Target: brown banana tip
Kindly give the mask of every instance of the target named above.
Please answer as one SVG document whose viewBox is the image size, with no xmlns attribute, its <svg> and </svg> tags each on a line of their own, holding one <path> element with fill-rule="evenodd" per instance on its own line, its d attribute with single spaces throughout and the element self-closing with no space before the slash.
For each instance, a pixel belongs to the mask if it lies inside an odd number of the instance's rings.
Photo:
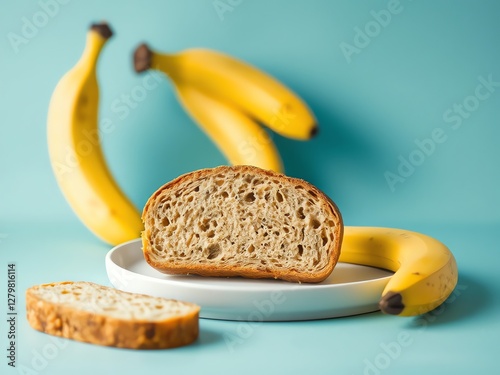
<svg viewBox="0 0 500 375">
<path fill-rule="evenodd" d="M 403 303 L 401 294 L 393 292 L 388 292 L 380 299 L 379 303 L 379 307 L 381 311 L 387 314 L 395 315 L 399 315 L 403 311 L 405 307 Z"/>
<path fill-rule="evenodd" d="M 108 22 L 103 22 L 99 23 L 94 23 L 92 24 L 90 29 L 98 33 L 101 37 L 105 39 L 109 39 L 113 34 L 113 32 L 107 23 Z"/>
<path fill-rule="evenodd" d="M 147 44 L 143 43 L 138 46 L 135 51 L 133 56 L 134 66 L 135 71 L 139 73 L 147 70 L 151 68 L 152 52 Z"/>
<path fill-rule="evenodd" d="M 314 124 L 314 125 L 310 131 L 309 137 L 311 138 L 315 137 L 318 134 L 319 130 L 318 124 Z"/>
</svg>

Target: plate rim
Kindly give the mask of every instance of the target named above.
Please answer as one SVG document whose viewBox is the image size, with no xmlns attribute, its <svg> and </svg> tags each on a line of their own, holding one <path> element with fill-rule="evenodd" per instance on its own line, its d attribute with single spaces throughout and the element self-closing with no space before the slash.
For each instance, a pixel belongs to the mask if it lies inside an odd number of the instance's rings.
<svg viewBox="0 0 500 375">
<path fill-rule="evenodd" d="M 182 286 L 201 288 L 215 290 L 225 290 L 230 289 L 233 291 L 240 289 L 244 289 L 246 293 L 253 290 L 261 292 L 263 290 L 251 285 L 245 285 L 241 287 L 234 285 L 225 285 L 227 286 L 213 284 L 205 285 L 202 283 L 196 283 L 196 287 L 192 283 L 186 280 L 170 280 L 157 278 L 132 271 L 119 265 L 116 261 L 112 259 L 113 255 L 119 251 L 124 247 L 132 244 L 141 243 L 141 238 L 136 238 L 122 243 L 115 246 L 106 253 L 105 261 L 107 266 L 110 262 L 114 267 L 118 267 L 122 271 L 127 272 L 148 280 L 153 279 L 159 283 L 167 283 L 165 284 L 176 283 L 184 285 Z M 281 280 L 275 280 L 281 282 L 276 286 L 290 284 L 302 290 L 310 290 L 327 289 L 343 287 L 350 285 L 354 286 L 360 284 L 371 283 L 375 280 L 384 281 L 386 278 L 388 282 L 395 272 L 386 269 L 352 263 L 338 262 L 338 264 L 342 263 L 364 267 L 379 269 L 388 272 L 392 272 L 392 274 L 385 276 L 372 279 L 353 281 L 345 283 L 335 284 L 307 283 L 293 283 Z M 264 278 L 262 279 L 249 279 L 252 280 L 270 281 L 275 279 L 269 278 Z M 277 287 L 276 290 L 281 290 L 292 291 L 296 288 L 289 288 L 285 289 Z M 182 277 L 182 275 L 170 275 L 173 276 L 178 276 Z M 335 268 L 331 271 L 335 273 Z M 218 279 L 227 278 L 225 277 L 221 277 Z M 198 275 L 189 275 L 193 277 Z M 164 275 L 169 276 L 166 272 Z M 142 248 L 140 248 L 141 252 L 142 254 Z M 203 278 L 201 275 L 200 280 Z"/>
</svg>

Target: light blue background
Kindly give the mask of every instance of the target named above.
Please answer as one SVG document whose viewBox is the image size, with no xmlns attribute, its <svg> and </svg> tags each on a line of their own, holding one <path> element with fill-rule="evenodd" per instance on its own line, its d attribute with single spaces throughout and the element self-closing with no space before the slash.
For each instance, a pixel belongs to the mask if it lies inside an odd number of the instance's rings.
<svg viewBox="0 0 500 375">
<path fill-rule="evenodd" d="M 306 143 L 274 136 L 288 174 L 307 179 L 325 191 L 338 203 L 347 225 L 394 226 L 424 231 L 444 241 L 455 253 L 460 267 L 463 296 L 424 330 L 419 330 L 418 322 L 373 314 L 351 318 L 304 323 L 264 324 L 232 353 L 225 344 L 223 334 L 237 330 L 237 323 L 202 320 L 202 336 L 195 346 L 165 353 L 132 353 L 71 342 L 41 373 L 66 374 L 69 364 L 95 368 L 96 374 L 112 369 L 131 374 L 142 366 L 156 373 L 183 369 L 211 373 L 232 371 L 275 373 L 309 368 L 319 373 L 363 373 L 364 358 L 374 359 L 382 347 L 413 325 L 413 343 L 381 373 L 421 373 L 420 364 L 440 372 L 470 373 L 479 364 L 493 369 L 499 331 L 498 231 L 500 222 L 500 157 L 499 144 L 500 87 L 494 88 L 456 129 L 442 118 L 446 111 L 474 96 L 481 77 L 500 83 L 500 1 L 421 1 L 401 0 L 389 23 L 348 61 L 342 50 L 343 43 L 355 44 L 356 28 L 373 27 L 373 12 L 388 8 L 389 1 L 253 0 L 233 1 L 232 10 L 218 16 L 213 0 L 127 1 L 66 1 L 37 33 L 16 51 L 9 40 L 9 33 L 22 34 L 23 16 L 30 20 L 42 9 L 39 1 L 6 1 L 0 5 L 0 243 L 3 268 L 11 260 L 19 265 L 19 311 L 23 309 L 22 291 L 32 284 L 64 279 L 84 279 L 108 284 L 104 269 L 104 255 L 109 248 L 97 240 L 79 223 L 60 194 L 49 164 L 46 142 L 46 115 L 50 96 L 58 80 L 80 57 L 89 23 L 107 19 L 116 33 L 102 53 L 98 70 L 101 87 L 101 117 L 113 120 L 114 130 L 102 138 L 110 169 L 139 208 L 158 186 L 184 172 L 227 163 L 221 154 L 181 109 L 166 78 L 122 119 L 112 105 L 141 84 L 142 77 L 132 72 L 131 53 L 142 40 L 159 50 L 176 51 L 191 47 L 209 47 L 240 57 L 277 77 L 305 99 L 318 118 L 321 128 L 317 138 Z M 391 190 L 384 176 L 387 171 L 396 173 L 401 156 L 407 159 L 417 147 L 415 142 L 429 137 L 439 127 L 447 137 L 406 179 Z M 50 342 L 46 336 L 32 331 L 20 316 L 20 363 L 29 364 L 34 351 Z M 0 348 L 7 341 L 2 328 Z"/>
</svg>

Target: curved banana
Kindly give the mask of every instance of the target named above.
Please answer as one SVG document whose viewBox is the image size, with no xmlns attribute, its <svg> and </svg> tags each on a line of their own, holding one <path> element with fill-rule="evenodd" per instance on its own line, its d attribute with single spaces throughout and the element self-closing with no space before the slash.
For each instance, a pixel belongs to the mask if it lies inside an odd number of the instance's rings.
<svg viewBox="0 0 500 375">
<path fill-rule="evenodd" d="M 242 61 L 225 54 L 207 49 L 190 49 L 174 54 L 166 54 L 150 50 L 147 45 L 141 44 L 134 53 L 134 66 L 137 73 L 151 68 L 160 70 L 170 77 L 175 85 L 191 86 L 235 107 L 257 121 L 267 126 L 277 133 L 286 137 L 303 140 L 311 139 L 318 131 L 317 121 L 309 108 L 295 93 L 274 78 L 260 70 Z"/>
<path fill-rule="evenodd" d="M 283 168 L 280 156 L 273 142 L 265 130 L 244 114 L 221 102 L 189 86 L 177 85 L 177 94 L 181 103 L 186 110 L 217 146 L 232 165 L 244 164 L 251 165 L 280 172 Z"/>
<path fill-rule="evenodd" d="M 352 227 L 346 226 L 344 230 L 344 237 L 339 261 L 377 267 L 387 269 L 395 272 L 384 289 L 379 304 L 380 309 L 385 313 L 402 316 L 410 316 L 423 314 L 435 308 L 445 301 L 455 287 L 458 279 L 457 265 L 454 256 L 444 244 L 435 239 L 423 234 L 399 229 L 368 227 Z"/>
<path fill-rule="evenodd" d="M 60 188 L 71 207 L 84 224 L 96 235 L 106 242 L 115 245 L 131 239 L 138 238 L 143 227 L 139 212 L 125 196 L 115 182 L 106 165 L 100 144 L 98 126 L 98 109 L 99 91 L 96 75 L 96 65 L 101 49 L 112 34 L 110 29 L 105 23 L 91 26 L 87 34 L 86 47 L 79 61 L 59 82 L 54 91 L 50 102 L 47 121 L 48 145 L 51 163 Z"/>
</svg>

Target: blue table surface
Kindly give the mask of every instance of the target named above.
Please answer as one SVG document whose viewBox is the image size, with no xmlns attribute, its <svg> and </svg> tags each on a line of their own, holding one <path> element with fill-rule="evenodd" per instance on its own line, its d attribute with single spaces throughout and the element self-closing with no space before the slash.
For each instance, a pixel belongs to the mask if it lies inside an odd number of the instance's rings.
<svg viewBox="0 0 500 375">
<path fill-rule="evenodd" d="M 0 276 L 4 282 L 1 288 L 0 374 L 175 374 L 345 374 L 349 375 L 424 374 L 499 374 L 500 300 L 499 246 L 500 212 L 499 126 L 500 110 L 500 50 L 498 46 L 500 1 L 322 0 L 181 0 L 85 0 L 2 1 L 0 21 Z M 104 49 L 97 68 L 101 88 L 99 117 L 113 123 L 113 132 L 102 134 L 103 149 L 113 176 L 139 209 L 159 186 L 185 172 L 226 163 L 226 159 L 180 106 L 170 81 L 165 77 L 145 98 L 126 99 L 143 88 L 143 77 L 132 71 L 131 54 L 139 43 L 146 42 L 159 51 L 174 52 L 194 47 L 212 48 L 242 59 L 276 77 L 303 98 L 315 114 L 321 129 L 316 138 L 304 143 L 271 134 L 285 164 L 287 174 L 306 179 L 324 191 L 338 204 L 347 225 L 387 225 L 426 233 L 446 243 L 457 257 L 460 277 L 455 293 L 439 310 L 418 318 L 400 318 L 377 313 L 327 320 L 254 324 L 201 319 L 199 340 L 192 345 L 172 350 L 138 351 L 109 348 L 55 338 L 31 329 L 25 317 L 25 290 L 35 284 L 66 280 L 86 280 L 110 286 L 103 259 L 111 247 L 97 240 L 76 218 L 60 193 L 48 158 L 46 132 L 47 107 L 55 85 L 81 55 L 88 26 L 106 19 L 116 33 Z M 11 262 L 16 263 L 16 368 L 9 367 L 7 268 Z"/>
<path fill-rule="evenodd" d="M 496 374 L 500 325 L 500 275 L 498 271 L 498 224 L 458 224 L 440 227 L 414 224 L 405 228 L 423 232 L 438 238 L 451 248 L 457 259 L 460 275 L 457 287 L 448 301 L 435 311 L 416 318 L 402 318 L 384 315 L 379 312 L 349 317 L 314 321 L 253 323 L 200 319 L 200 338 L 192 345 L 176 349 L 153 351 L 138 351 L 103 347 L 53 337 L 33 330 L 26 321 L 24 292 L 30 285 L 63 280 L 86 280 L 110 286 L 105 270 L 104 257 L 110 247 L 98 241 L 75 218 L 64 221 L 40 222 L 0 220 L 3 276 L 5 281 L 8 263 L 16 263 L 17 320 L 16 369 L 8 366 L 8 359 L 2 355 L 1 374 L 90 374 L 131 374 L 141 371 L 151 373 L 256 374 L 403 374 L 441 373 L 466 374 L 477 373 Z M 6 282 L 1 290 L 3 321 L 8 320 Z M 4 351 L 8 344 L 6 325 L 2 324 L 1 340 Z"/>
</svg>

